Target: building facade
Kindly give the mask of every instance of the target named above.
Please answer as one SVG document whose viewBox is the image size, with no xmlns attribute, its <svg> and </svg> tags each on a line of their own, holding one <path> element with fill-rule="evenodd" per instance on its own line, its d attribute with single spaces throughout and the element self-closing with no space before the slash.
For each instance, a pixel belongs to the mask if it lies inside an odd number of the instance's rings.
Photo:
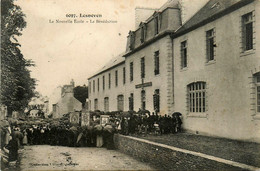
<svg viewBox="0 0 260 171">
<path fill-rule="evenodd" d="M 162 115 L 170 113 L 173 111 L 173 76 L 172 71 L 173 67 L 172 58 L 172 41 L 170 35 L 181 25 L 180 10 L 178 1 L 169 1 L 157 10 L 147 19 L 139 24 L 139 26 L 135 31 L 130 31 L 127 40 L 126 52 L 115 59 L 122 62 L 115 62 L 105 66 L 105 68 L 93 76 L 89 78 L 89 96 L 90 110 L 115 111 L 127 111 L 131 110 L 138 111 L 139 109 L 148 110 L 151 112 L 156 112 Z M 109 86 L 109 77 L 111 77 L 111 88 L 107 87 L 103 90 L 103 77 L 105 80 L 105 84 Z"/>
<path fill-rule="evenodd" d="M 260 68 L 259 39 L 260 33 L 257 31 L 260 30 L 259 18 L 260 14 L 259 8 L 260 6 L 259 1 L 247 0 L 236 1 L 232 0 L 228 1 L 222 0 L 211 0 L 177 31 L 173 37 L 174 45 L 174 73 L 175 83 L 174 90 L 176 99 L 174 107 L 175 111 L 181 112 L 184 116 L 183 118 L 184 128 L 194 132 L 208 134 L 222 137 L 255 141 L 260 141 L 260 90 L 259 86 L 260 80 Z"/>
<path fill-rule="evenodd" d="M 126 52 L 113 60 L 100 71 L 88 79 L 90 110 L 113 111 L 124 111 L 144 109 L 164 115 L 179 112 L 183 114 L 183 125 L 184 129 L 197 133 L 229 138 L 260 142 L 260 56 L 258 47 L 260 24 L 259 20 L 260 6 L 258 0 L 216 0 L 202 1 L 197 6 L 201 8 L 194 14 L 182 10 L 190 8 L 179 5 L 187 4 L 183 1 L 169 1 L 159 9 L 154 12 L 148 19 L 142 22 L 136 30 L 130 31 L 127 40 Z M 184 21 L 182 17 L 184 13 L 190 20 Z M 105 81 L 105 89 L 103 86 Z"/>
<path fill-rule="evenodd" d="M 88 100 L 89 110 L 93 111 L 98 110 L 107 112 L 110 111 L 125 111 L 125 84 L 124 80 L 125 68 L 125 60 L 122 56 L 122 54 L 109 61 L 98 73 L 89 78 L 88 81 L 89 98 Z"/>
</svg>

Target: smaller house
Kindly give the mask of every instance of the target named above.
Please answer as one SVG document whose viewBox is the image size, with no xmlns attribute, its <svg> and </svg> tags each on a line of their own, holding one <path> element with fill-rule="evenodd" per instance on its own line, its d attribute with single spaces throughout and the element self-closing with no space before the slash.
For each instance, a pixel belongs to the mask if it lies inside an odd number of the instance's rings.
<svg viewBox="0 0 260 171">
<path fill-rule="evenodd" d="M 52 104 L 53 108 L 53 118 L 58 118 L 63 116 L 64 114 L 75 111 L 79 111 L 82 110 L 82 103 L 74 97 L 74 91 L 73 93 L 74 85 L 74 81 L 72 80 L 70 84 L 71 85 L 65 85 L 62 87 L 61 96 L 58 102 L 54 104 Z"/>
</svg>

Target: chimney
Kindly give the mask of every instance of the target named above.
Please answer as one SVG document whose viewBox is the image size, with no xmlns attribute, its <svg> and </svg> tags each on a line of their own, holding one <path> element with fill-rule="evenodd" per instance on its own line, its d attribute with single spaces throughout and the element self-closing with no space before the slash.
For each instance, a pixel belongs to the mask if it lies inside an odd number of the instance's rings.
<svg viewBox="0 0 260 171">
<path fill-rule="evenodd" d="M 136 30 L 139 26 L 140 22 L 145 21 L 155 12 L 153 11 L 159 10 L 154 8 L 137 7 L 136 7 L 135 10 L 135 28 Z"/>
</svg>

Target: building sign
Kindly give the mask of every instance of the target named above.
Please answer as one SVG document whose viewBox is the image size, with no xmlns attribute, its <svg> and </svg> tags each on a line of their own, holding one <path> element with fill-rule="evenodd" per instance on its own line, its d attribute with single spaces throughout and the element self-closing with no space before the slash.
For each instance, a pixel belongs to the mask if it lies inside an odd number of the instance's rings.
<svg viewBox="0 0 260 171">
<path fill-rule="evenodd" d="M 79 112 L 74 112 L 70 113 L 70 123 L 75 124 L 79 124 Z"/>
<path fill-rule="evenodd" d="M 148 83 L 144 83 L 136 85 L 135 86 L 136 89 L 146 87 L 152 86 L 152 82 L 146 82 Z"/>
<path fill-rule="evenodd" d="M 81 118 L 81 126 L 88 126 L 90 123 L 90 113 L 88 112 L 84 112 L 86 113 L 82 113 Z"/>
</svg>

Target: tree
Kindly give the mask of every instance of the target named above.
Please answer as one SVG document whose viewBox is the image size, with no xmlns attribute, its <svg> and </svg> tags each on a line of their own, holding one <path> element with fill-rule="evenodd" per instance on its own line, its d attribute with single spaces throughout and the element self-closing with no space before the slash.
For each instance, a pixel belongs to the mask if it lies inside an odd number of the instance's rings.
<svg viewBox="0 0 260 171">
<path fill-rule="evenodd" d="M 88 97 L 88 87 L 85 85 L 81 86 L 78 86 L 73 89 L 74 93 L 74 97 L 78 100 L 84 105 L 86 101 L 86 100 Z"/>
<path fill-rule="evenodd" d="M 19 111 L 23 110 L 28 104 L 30 100 L 34 95 L 35 85 L 35 79 L 31 78 L 30 73 L 29 67 L 35 64 L 30 60 L 26 60 L 23 56 L 19 48 L 21 46 L 16 38 L 18 36 L 22 36 L 21 31 L 26 27 L 25 16 L 22 12 L 20 7 L 14 4 L 12 0 L 1 0 L 1 103 L 6 105 L 8 110 L 9 115 L 14 111 Z"/>
</svg>

